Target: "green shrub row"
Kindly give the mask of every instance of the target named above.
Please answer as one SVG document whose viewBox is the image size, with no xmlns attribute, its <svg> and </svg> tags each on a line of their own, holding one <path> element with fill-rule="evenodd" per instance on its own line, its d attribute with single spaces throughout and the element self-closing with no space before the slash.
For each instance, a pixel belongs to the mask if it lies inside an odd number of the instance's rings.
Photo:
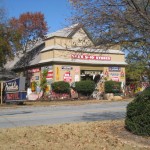
<svg viewBox="0 0 150 150">
<path fill-rule="evenodd" d="M 95 84 L 94 81 L 87 80 L 83 81 L 75 82 L 75 86 L 74 89 L 75 90 L 79 93 L 83 95 L 88 96 L 93 92 L 95 88 Z M 60 81 L 52 83 L 52 90 L 57 93 L 69 93 L 70 91 L 70 86 L 68 82 Z"/>
</svg>

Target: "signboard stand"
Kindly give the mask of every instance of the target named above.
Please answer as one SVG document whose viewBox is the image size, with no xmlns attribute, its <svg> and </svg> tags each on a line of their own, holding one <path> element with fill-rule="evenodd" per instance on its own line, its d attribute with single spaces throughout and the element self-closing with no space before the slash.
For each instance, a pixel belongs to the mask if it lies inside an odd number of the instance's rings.
<svg viewBox="0 0 150 150">
<path fill-rule="evenodd" d="M 26 96 L 27 92 L 25 90 L 25 77 L 20 77 L 18 78 L 6 81 L 5 83 L 6 85 L 5 89 L 6 95 L 6 102 L 14 102 L 12 101 L 17 102 L 24 102 L 22 101 L 26 100 Z"/>
<path fill-rule="evenodd" d="M 3 93 L 2 95 L 3 87 L 3 82 L 0 82 L 1 90 L 0 92 L 1 96 L 1 105 L 3 102 Z"/>
</svg>

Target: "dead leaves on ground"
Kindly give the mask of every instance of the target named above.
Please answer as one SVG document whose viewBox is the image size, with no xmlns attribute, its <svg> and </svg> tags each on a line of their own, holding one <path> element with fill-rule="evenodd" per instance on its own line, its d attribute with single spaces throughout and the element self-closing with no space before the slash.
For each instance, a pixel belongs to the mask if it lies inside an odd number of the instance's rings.
<svg viewBox="0 0 150 150">
<path fill-rule="evenodd" d="M 93 149 L 96 150 L 113 150 L 111 149 L 120 150 L 129 150 L 127 149 L 134 150 L 148 150 L 148 148 L 143 146 L 138 146 L 136 143 L 132 144 L 126 140 L 124 140 L 124 137 L 121 138 L 119 133 L 124 132 L 124 121 L 101 121 L 103 122 L 80 123 L 56 125 L 50 126 L 28 127 L 9 129 L 1 129 L 0 132 L 1 132 L 0 137 L 0 149 L 3 150 L 7 149 L 12 150 L 18 150 L 16 149 L 22 150 L 26 149 L 39 150 L 43 150 L 47 149 L 54 150 L 60 150 L 58 149 L 65 150 L 75 149 L 82 150 L 84 149 L 89 150 Z M 8 142 L 9 140 L 8 144 L 5 144 L 7 140 Z"/>
</svg>

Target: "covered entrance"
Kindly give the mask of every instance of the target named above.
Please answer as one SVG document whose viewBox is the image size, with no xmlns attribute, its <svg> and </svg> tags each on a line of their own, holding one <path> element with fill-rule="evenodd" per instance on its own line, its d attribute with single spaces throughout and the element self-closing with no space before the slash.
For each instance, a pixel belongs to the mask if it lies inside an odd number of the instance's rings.
<svg viewBox="0 0 150 150">
<path fill-rule="evenodd" d="M 100 78 L 102 76 L 104 69 L 104 67 L 100 67 L 94 66 L 95 67 L 91 66 L 81 66 L 80 69 L 80 77 L 81 75 L 80 79 L 83 80 L 92 80 L 96 82 L 98 82 L 94 80 L 98 80 L 95 78 Z"/>
</svg>

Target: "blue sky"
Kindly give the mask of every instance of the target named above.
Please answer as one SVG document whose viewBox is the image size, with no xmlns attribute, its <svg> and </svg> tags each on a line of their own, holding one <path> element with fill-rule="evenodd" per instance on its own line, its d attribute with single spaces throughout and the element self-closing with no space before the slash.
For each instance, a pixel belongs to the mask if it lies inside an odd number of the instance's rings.
<svg viewBox="0 0 150 150">
<path fill-rule="evenodd" d="M 17 17 L 21 14 L 25 12 L 37 12 L 39 11 L 43 13 L 48 24 L 49 30 L 49 32 L 52 32 L 60 29 L 68 25 L 69 23 L 68 19 L 67 18 L 71 17 L 71 7 L 68 1 L 69 0 L 0 0 L 0 6 L 4 7 L 6 9 L 8 17 Z"/>
</svg>

